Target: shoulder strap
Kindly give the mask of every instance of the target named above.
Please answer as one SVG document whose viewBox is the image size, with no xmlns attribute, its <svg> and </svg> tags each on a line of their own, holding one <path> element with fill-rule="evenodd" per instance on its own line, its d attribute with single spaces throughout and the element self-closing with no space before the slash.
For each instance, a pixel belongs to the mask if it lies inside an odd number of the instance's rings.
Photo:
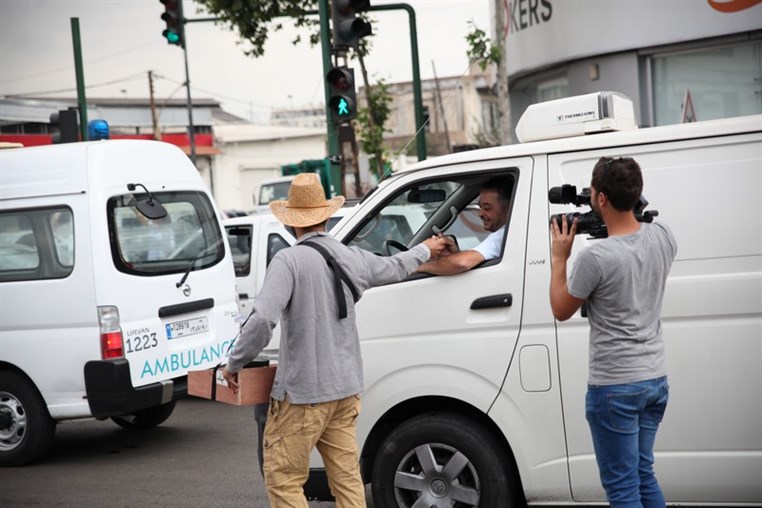
<svg viewBox="0 0 762 508">
<path fill-rule="evenodd" d="M 339 319 L 343 319 L 347 317 L 347 308 L 343 288 L 341 284 L 342 280 L 347 285 L 351 292 L 355 303 L 360 300 L 360 295 L 353 283 L 344 270 L 336 261 L 324 247 L 314 242 L 306 241 L 298 245 L 304 245 L 312 248 L 322 255 L 334 275 L 334 287 L 339 308 Z"/>
</svg>

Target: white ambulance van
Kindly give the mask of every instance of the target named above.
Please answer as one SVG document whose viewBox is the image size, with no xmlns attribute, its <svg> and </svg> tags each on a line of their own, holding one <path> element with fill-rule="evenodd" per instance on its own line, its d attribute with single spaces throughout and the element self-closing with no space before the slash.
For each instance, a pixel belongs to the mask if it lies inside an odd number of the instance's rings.
<svg viewBox="0 0 762 508">
<path fill-rule="evenodd" d="M 417 244 L 436 231 L 466 230 L 457 213 L 475 202 L 482 182 L 498 175 L 510 180 L 511 209 L 501 256 L 458 276 L 415 275 L 404 281 L 366 291 L 357 308 L 366 387 L 357 427 L 364 479 L 371 483 L 375 507 L 443 506 L 504 508 L 513 506 L 605 503 L 585 414 L 589 325 L 581 312 L 566 322 L 555 322 L 549 305 L 550 251 L 549 216 L 560 213 L 585 212 L 590 208 L 549 202 L 549 190 L 564 185 L 588 188 L 594 163 L 602 156 L 635 158 L 644 171 L 644 196 L 677 238 L 678 253 L 668 280 L 662 315 L 669 368 L 670 402 L 656 441 L 656 473 L 670 504 L 749 505 L 762 503 L 762 115 L 637 130 L 632 103 L 621 95 L 600 93 L 539 104 L 525 111 L 517 131 L 523 143 L 432 158 L 386 178 L 332 233 L 346 245 L 360 245 L 375 236 L 367 234 L 389 210 L 404 207 L 425 212 L 428 221 L 402 238 L 380 239 L 373 251 L 383 254 Z M 318 496 L 322 465 L 314 454 L 308 493 Z M 571 264 L 582 249 L 599 240 L 581 234 L 575 241 Z"/>
<path fill-rule="evenodd" d="M 171 415 L 177 397 L 186 391 L 186 372 L 212 366 L 221 362 L 237 332 L 234 270 L 232 260 L 216 206 L 194 166 L 176 146 L 152 141 L 112 140 L 0 151 L 0 465 L 24 465 L 43 455 L 52 442 L 57 421 L 91 417 L 110 418 L 126 429 L 146 429 L 160 424 Z"/>
</svg>

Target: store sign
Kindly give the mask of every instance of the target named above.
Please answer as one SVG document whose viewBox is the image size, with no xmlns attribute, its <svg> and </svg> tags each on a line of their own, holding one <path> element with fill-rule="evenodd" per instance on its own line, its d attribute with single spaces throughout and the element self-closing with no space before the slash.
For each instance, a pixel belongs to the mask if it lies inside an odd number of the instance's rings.
<svg viewBox="0 0 762 508">
<path fill-rule="evenodd" d="M 758 30 L 762 16 L 762 0 L 712 0 L 645 2 L 633 0 L 572 2 L 559 0 L 504 0 L 503 4 L 506 33 L 506 54 L 509 76 L 576 59 L 616 52 Z"/>
</svg>

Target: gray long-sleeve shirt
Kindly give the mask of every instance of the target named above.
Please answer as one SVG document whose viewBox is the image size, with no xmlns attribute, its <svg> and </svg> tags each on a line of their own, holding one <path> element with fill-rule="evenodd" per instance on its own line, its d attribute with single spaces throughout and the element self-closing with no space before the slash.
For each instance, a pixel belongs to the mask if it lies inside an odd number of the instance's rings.
<svg viewBox="0 0 762 508">
<path fill-rule="evenodd" d="M 274 399 L 283 400 L 288 392 L 290 401 L 297 404 L 316 403 L 337 400 L 363 391 L 363 370 L 353 297 L 347 286 L 343 284 L 347 305 L 347 318 L 339 320 L 333 273 L 317 250 L 299 244 L 309 239 L 326 248 L 351 279 L 360 294 L 372 287 L 402 280 L 430 257 L 430 250 L 424 243 L 391 257 L 381 257 L 356 247 L 347 247 L 324 233 L 310 233 L 300 238 L 296 246 L 279 251 L 269 265 L 263 286 L 254 303 L 252 313 L 243 327 L 228 360 L 227 369 L 235 373 L 260 353 L 272 338 L 272 330 L 280 319 L 282 330 L 277 371 L 271 394 Z"/>
</svg>

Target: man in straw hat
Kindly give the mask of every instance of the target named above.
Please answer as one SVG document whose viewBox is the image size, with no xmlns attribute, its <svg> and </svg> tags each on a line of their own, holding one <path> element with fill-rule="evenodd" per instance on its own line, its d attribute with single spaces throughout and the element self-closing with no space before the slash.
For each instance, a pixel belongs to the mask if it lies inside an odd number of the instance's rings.
<svg viewBox="0 0 762 508">
<path fill-rule="evenodd" d="M 343 196 L 326 200 L 318 176 L 312 172 L 296 175 L 290 187 L 287 201 L 275 201 L 269 204 L 273 214 L 283 223 L 296 229 L 297 246 L 279 251 L 269 265 L 263 287 L 231 353 L 223 375 L 233 390 L 238 391 L 237 372 L 269 343 L 276 323 L 281 320 L 282 328 L 278 367 L 271 394 L 271 401 L 264 436 L 264 477 L 272 507 L 308 507 L 302 488 L 308 477 L 310 453 L 315 446 L 323 458 L 331 490 L 339 508 L 365 507 L 365 491 L 359 468 L 359 452 L 356 439 L 356 421 L 360 408 L 360 393 L 363 389 L 363 371 L 354 304 L 366 289 L 402 280 L 430 257 L 440 255 L 446 240 L 433 236 L 410 250 L 391 257 L 381 257 L 355 247 L 347 247 L 325 233 L 325 222 L 344 202 Z"/>
</svg>

